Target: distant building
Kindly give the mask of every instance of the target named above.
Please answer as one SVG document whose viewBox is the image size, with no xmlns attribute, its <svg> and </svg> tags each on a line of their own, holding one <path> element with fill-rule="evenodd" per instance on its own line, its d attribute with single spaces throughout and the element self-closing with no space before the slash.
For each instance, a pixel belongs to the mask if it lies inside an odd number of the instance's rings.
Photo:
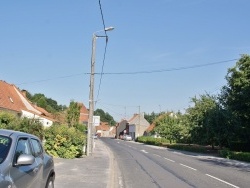
<svg viewBox="0 0 250 188">
<path fill-rule="evenodd" d="M 146 130 L 148 129 L 150 125 L 148 121 L 144 118 L 144 113 L 140 113 L 142 114 L 134 114 L 134 115 L 131 119 L 127 121 L 128 120 L 123 120 L 119 123 L 117 124 L 116 129 L 116 137 L 118 138 L 122 138 L 123 136 L 123 135 L 127 134 L 131 135 L 133 139 L 135 139 L 140 136 L 142 136 L 146 134 Z"/>
<path fill-rule="evenodd" d="M 88 124 L 89 112 L 83 103 L 78 103 L 78 104 L 80 107 L 80 112 L 79 123 L 82 123 L 86 125 Z"/>
</svg>

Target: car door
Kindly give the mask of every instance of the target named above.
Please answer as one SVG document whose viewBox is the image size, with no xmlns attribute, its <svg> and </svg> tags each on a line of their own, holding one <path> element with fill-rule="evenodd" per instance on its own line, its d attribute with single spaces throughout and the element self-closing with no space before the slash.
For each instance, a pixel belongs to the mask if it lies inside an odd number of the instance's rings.
<svg viewBox="0 0 250 188">
<path fill-rule="evenodd" d="M 37 174 L 39 178 L 39 180 L 38 178 L 39 184 L 37 184 L 37 187 L 45 187 L 45 182 L 46 184 L 47 177 L 43 177 L 43 167 L 44 163 L 43 165 L 44 158 L 43 153 L 43 149 L 41 145 L 40 141 L 35 138 L 30 138 L 33 151 L 33 155 L 35 158 L 35 160 L 37 164 L 37 170 L 38 168 Z"/>
<path fill-rule="evenodd" d="M 12 168 L 11 166 L 10 171 L 10 177 L 17 188 L 32 188 L 37 187 L 39 179 L 38 174 L 38 169 L 36 161 L 33 162 L 33 164 L 27 165 L 16 165 L 16 164 L 18 158 L 21 154 L 25 154 L 32 155 L 32 152 L 30 143 L 28 137 L 20 137 L 22 138 L 18 138 L 17 142 L 14 156 Z"/>
</svg>

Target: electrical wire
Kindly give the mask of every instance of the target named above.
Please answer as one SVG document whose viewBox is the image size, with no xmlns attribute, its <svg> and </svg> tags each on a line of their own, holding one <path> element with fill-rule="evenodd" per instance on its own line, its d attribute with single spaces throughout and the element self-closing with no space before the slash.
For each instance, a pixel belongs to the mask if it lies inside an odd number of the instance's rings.
<svg viewBox="0 0 250 188">
<path fill-rule="evenodd" d="M 129 72 L 122 72 L 106 73 L 101 73 L 103 74 L 116 75 L 120 75 L 127 74 L 125 75 L 140 74 L 146 74 L 155 73 L 166 72 L 182 70 L 189 69 L 197 68 L 202 67 L 214 65 L 219 64 L 225 63 L 238 60 L 239 59 L 230 59 L 232 60 L 228 60 L 216 62 L 204 64 L 188 66 L 184 67 L 173 68 L 167 69 L 155 70 L 149 71 L 145 71 Z M 97 74 L 101 74 L 99 73 L 94 73 Z"/>
<path fill-rule="evenodd" d="M 157 70 L 147 71 L 128 72 L 123 72 L 103 73 L 105 72 L 99 73 L 95 73 L 93 74 L 102 75 L 104 74 L 109 75 L 128 75 L 145 74 L 158 73 L 165 72 L 169 72 L 183 70 L 192 69 L 209 66 L 225 63 L 240 60 L 238 59 L 230 59 L 232 60 L 228 60 L 216 62 L 204 64 L 193 65 L 191 66 L 182 67 L 166 69 Z M 83 75 L 88 75 L 92 73 L 77 73 L 79 74 L 74 74 L 63 76 L 51 78 L 35 81 L 31 82 L 27 82 L 15 84 L 18 85 L 31 84 L 36 83 L 50 81 L 58 79 L 68 78 Z"/>
<path fill-rule="evenodd" d="M 102 19 L 103 26 L 103 30 L 105 31 L 106 40 L 105 41 L 105 48 L 103 58 L 102 64 L 101 75 L 99 83 L 98 92 L 96 93 L 98 93 L 96 98 L 97 100 L 95 101 L 98 101 L 99 96 L 101 87 L 102 79 L 104 68 L 106 56 L 107 48 L 108 41 L 108 37 L 106 31 L 105 27 L 106 28 L 105 24 L 104 17 L 101 4 L 101 1 L 99 0 L 99 6 Z"/>
</svg>

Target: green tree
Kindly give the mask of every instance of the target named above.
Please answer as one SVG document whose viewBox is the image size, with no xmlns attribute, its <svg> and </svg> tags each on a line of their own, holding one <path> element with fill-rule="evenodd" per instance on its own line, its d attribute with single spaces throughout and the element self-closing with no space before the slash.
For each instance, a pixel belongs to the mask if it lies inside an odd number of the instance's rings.
<svg viewBox="0 0 250 188">
<path fill-rule="evenodd" d="M 114 126 L 116 123 L 112 116 L 107 112 L 105 112 L 101 109 L 97 109 L 94 111 L 94 115 L 96 116 L 100 116 L 100 121 L 104 122 L 108 122 L 111 126 Z"/>
<path fill-rule="evenodd" d="M 194 103 L 194 106 L 190 107 L 186 110 L 186 122 L 189 127 L 190 134 L 191 138 L 191 142 L 201 144 L 210 144 L 214 147 L 215 144 L 224 145 L 227 143 L 229 136 L 229 130 L 227 116 L 228 118 L 226 111 L 222 109 L 218 101 L 216 96 L 207 94 L 203 94 L 199 98 L 195 97 L 190 100 Z"/>
<path fill-rule="evenodd" d="M 156 120 L 156 118 L 165 113 L 162 113 L 164 112 L 158 113 L 152 112 L 151 114 L 147 114 L 147 113 L 144 114 L 144 118 L 151 124 Z"/>
<path fill-rule="evenodd" d="M 179 140 L 181 135 L 180 134 L 181 129 L 180 118 L 175 114 L 171 112 L 168 112 L 158 117 L 155 121 L 155 126 L 154 131 L 160 135 L 160 136 L 165 138 L 169 140 L 171 144 L 174 140 L 175 141 Z"/>
<path fill-rule="evenodd" d="M 223 106 L 231 115 L 232 120 L 236 126 L 237 134 L 235 140 L 248 143 L 248 147 L 250 150 L 250 92 L 250 55 L 242 55 L 238 62 L 237 62 L 235 66 L 229 69 L 227 75 L 226 74 L 227 85 L 223 87 L 221 94 L 221 102 Z"/>
<path fill-rule="evenodd" d="M 79 124 L 80 111 L 80 107 L 77 102 L 71 101 L 69 107 L 67 111 L 66 117 L 67 123 L 69 127 L 73 127 L 77 125 L 78 124 Z"/>
</svg>

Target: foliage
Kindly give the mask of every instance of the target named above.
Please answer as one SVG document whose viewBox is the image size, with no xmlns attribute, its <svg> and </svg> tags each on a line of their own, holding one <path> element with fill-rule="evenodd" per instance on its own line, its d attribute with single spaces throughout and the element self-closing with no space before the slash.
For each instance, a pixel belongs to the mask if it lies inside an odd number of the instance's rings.
<svg viewBox="0 0 250 188">
<path fill-rule="evenodd" d="M 72 101 L 71 100 L 69 107 L 67 111 L 66 118 L 67 123 L 69 127 L 72 127 L 78 124 L 79 123 L 80 111 L 80 105 L 77 104 L 79 103 Z"/>
<path fill-rule="evenodd" d="M 171 142 L 169 143 L 175 142 L 175 141 L 180 139 L 181 135 L 180 134 L 181 129 L 180 118 L 175 114 L 171 112 L 167 113 L 166 113 L 158 117 L 155 121 L 155 126 L 154 131 L 162 137 L 167 139 Z"/>
<path fill-rule="evenodd" d="M 220 150 L 219 153 L 220 156 L 225 158 L 237 160 L 243 161 L 250 162 L 250 152 L 237 152 L 231 151 L 227 149 L 222 149 L 224 150 Z"/>
<path fill-rule="evenodd" d="M 246 142 L 250 145 L 250 97 L 249 99 L 250 93 L 250 55 L 243 55 L 236 64 L 235 66 L 229 69 L 226 77 L 227 85 L 223 87 L 220 98 L 221 99 L 221 103 L 226 110 L 231 114 L 231 118 L 234 122 L 235 128 L 234 130 L 236 133 L 234 137 L 234 141 L 239 141 Z"/>
<path fill-rule="evenodd" d="M 14 130 L 28 133 L 33 134 L 40 138 L 42 140 L 44 136 L 43 127 L 43 126 L 37 119 L 19 118 L 17 117 L 13 114 L 6 112 L 0 112 L 0 128 Z"/>
<path fill-rule="evenodd" d="M 229 139 L 231 138 L 230 131 L 230 125 L 228 122 L 228 115 L 226 111 L 222 109 L 216 97 L 206 94 L 199 97 L 199 98 L 195 97 L 190 100 L 194 103 L 194 106 L 187 109 L 186 114 L 186 122 L 188 127 L 189 125 L 191 143 L 195 143 L 199 144 L 204 145 L 208 144 L 213 146 L 218 145 L 222 146 L 228 144 Z"/>
<path fill-rule="evenodd" d="M 163 138 L 156 138 L 149 136 L 140 136 L 139 138 L 138 136 L 136 141 L 139 142 L 151 145 L 157 145 L 159 146 L 166 143 L 170 143 L 169 142 L 167 139 Z"/>
<path fill-rule="evenodd" d="M 97 109 L 94 111 L 94 115 L 96 116 L 100 116 L 100 121 L 103 122 L 108 122 L 111 126 L 115 126 L 116 123 L 112 116 L 107 112 L 105 112 L 101 109 Z"/>
<path fill-rule="evenodd" d="M 144 114 L 144 118 L 151 124 L 156 120 L 156 118 L 163 114 L 163 112 L 159 113 L 152 112 L 151 114 L 147 114 L 147 113 Z"/>
<path fill-rule="evenodd" d="M 52 155 L 56 157 L 64 158 L 68 158 L 68 159 L 80 157 L 83 155 L 83 146 L 86 145 L 86 135 L 82 132 L 74 127 L 69 127 L 66 125 L 53 125 L 50 127 L 45 129 L 45 139 L 46 141 L 44 146 L 47 152 Z"/>
<path fill-rule="evenodd" d="M 170 144 L 166 146 L 169 148 L 179 150 L 192 152 L 207 153 L 211 153 L 211 149 L 210 151 L 207 147 L 203 146 L 195 145 L 177 144 Z"/>
<path fill-rule="evenodd" d="M 53 113 L 62 111 L 66 109 L 67 107 L 64 105 L 59 105 L 58 106 L 57 101 L 56 101 L 50 98 L 48 98 L 43 94 L 40 93 L 32 95 L 32 94 L 27 91 L 26 90 L 26 95 L 29 100 L 33 103 L 40 107 L 41 107 L 47 110 L 48 112 Z"/>
</svg>

